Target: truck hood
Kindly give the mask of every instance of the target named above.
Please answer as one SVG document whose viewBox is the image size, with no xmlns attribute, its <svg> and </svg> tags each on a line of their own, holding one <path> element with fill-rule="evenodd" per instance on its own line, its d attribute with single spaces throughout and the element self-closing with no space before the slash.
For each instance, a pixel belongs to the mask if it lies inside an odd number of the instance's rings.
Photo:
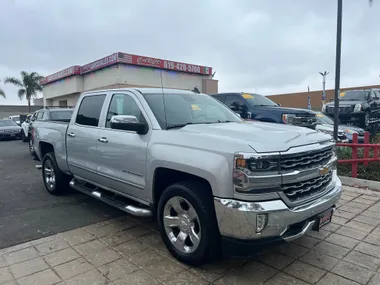
<svg viewBox="0 0 380 285">
<path fill-rule="evenodd" d="M 293 147 L 302 146 L 327 141 L 333 139 L 330 135 L 306 128 L 292 126 L 272 123 L 255 122 L 236 123 L 202 124 L 189 125 L 177 130 L 180 132 L 197 134 L 203 136 L 213 137 L 216 141 L 221 140 L 226 140 L 235 141 L 248 144 L 252 149 L 259 153 L 266 152 L 277 152 L 286 151 Z"/>
</svg>

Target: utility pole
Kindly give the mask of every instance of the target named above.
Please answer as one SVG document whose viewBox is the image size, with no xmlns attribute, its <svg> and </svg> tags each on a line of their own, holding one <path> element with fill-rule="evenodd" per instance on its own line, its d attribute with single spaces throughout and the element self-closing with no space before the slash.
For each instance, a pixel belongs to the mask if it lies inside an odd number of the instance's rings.
<svg viewBox="0 0 380 285">
<path fill-rule="evenodd" d="M 322 106 L 325 102 L 326 98 L 326 76 L 330 73 L 326 71 L 322 72 L 319 72 L 320 75 L 322 75 L 323 81 L 323 86 L 322 101 Z"/>
<path fill-rule="evenodd" d="M 334 139 L 337 140 L 338 138 L 338 134 L 339 112 L 339 98 L 340 80 L 341 58 L 341 54 L 342 32 L 342 0 L 338 0 L 337 11 L 337 24 L 336 47 L 336 55 L 335 78 L 335 82 L 334 105 L 334 133 L 333 131 Z"/>
</svg>

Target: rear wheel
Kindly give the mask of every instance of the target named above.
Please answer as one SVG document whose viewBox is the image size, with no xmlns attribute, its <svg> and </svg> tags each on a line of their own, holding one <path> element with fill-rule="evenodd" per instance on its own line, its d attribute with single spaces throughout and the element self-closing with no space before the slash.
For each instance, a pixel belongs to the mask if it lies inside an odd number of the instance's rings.
<svg viewBox="0 0 380 285">
<path fill-rule="evenodd" d="M 370 113 L 369 111 L 365 111 L 365 112 L 363 120 L 363 126 L 366 130 L 369 127 L 370 123 Z"/>
<path fill-rule="evenodd" d="M 54 153 L 51 152 L 46 154 L 43 158 L 42 163 L 42 168 L 43 180 L 45 187 L 49 193 L 55 195 L 59 195 L 63 194 L 68 191 L 69 187 L 70 177 L 68 176 L 60 170 L 57 164 Z"/>
<path fill-rule="evenodd" d="M 162 194 L 158 204 L 157 215 L 159 229 L 164 242 L 170 253 L 180 261 L 190 265 L 200 265 L 210 261 L 218 257 L 220 252 L 220 235 L 218 230 L 212 196 L 207 186 L 203 183 L 196 181 L 187 181 L 174 184 L 166 188 Z"/>
</svg>

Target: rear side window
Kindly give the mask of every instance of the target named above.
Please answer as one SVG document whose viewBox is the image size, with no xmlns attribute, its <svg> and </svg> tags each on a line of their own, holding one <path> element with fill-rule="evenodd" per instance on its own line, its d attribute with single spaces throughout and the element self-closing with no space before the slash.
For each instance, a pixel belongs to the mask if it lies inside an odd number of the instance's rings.
<svg viewBox="0 0 380 285">
<path fill-rule="evenodd" d="M 106 95 L 95 95 L 91 96 L 88 96 L 83 99 L 79 108 L 78 111 L 76 118 L 76 123 L 81 125 L 90 126 L 98 126 L 99 122 L 99 120 L 102 108 Z"/>
</svg>

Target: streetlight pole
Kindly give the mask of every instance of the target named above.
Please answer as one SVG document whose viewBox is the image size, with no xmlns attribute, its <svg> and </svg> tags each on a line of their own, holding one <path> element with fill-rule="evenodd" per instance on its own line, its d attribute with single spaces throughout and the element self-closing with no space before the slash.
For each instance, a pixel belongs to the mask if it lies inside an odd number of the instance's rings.
<svg viewBox="0 0 380 285">
<path fill-rule="evenodd" d="M 320 73 L 321 76 L 322 74 L 323 80 L 323 86 L 322 101 L 322 106 L 325 102 L 326 98 L 326 87 L 325 89 L 326 83 L 326 76 L 330 73 L 326 71 L 322 72 L 318 72 Z"/>
<path fill-rule="evenodd" d="M 333 131 L 334 139 L 337 140 L 338 138 L 338 134 L 339 112 L 339 98 L 340 80 L 341 58 L 341 53 L 342 31 L 342 0 L 338 0 L 337 11 L 337 24 L 336 47 L 336 55 L 335 78 L 335 82 L 334 105 L 334 133 Z"/>
</svg>

